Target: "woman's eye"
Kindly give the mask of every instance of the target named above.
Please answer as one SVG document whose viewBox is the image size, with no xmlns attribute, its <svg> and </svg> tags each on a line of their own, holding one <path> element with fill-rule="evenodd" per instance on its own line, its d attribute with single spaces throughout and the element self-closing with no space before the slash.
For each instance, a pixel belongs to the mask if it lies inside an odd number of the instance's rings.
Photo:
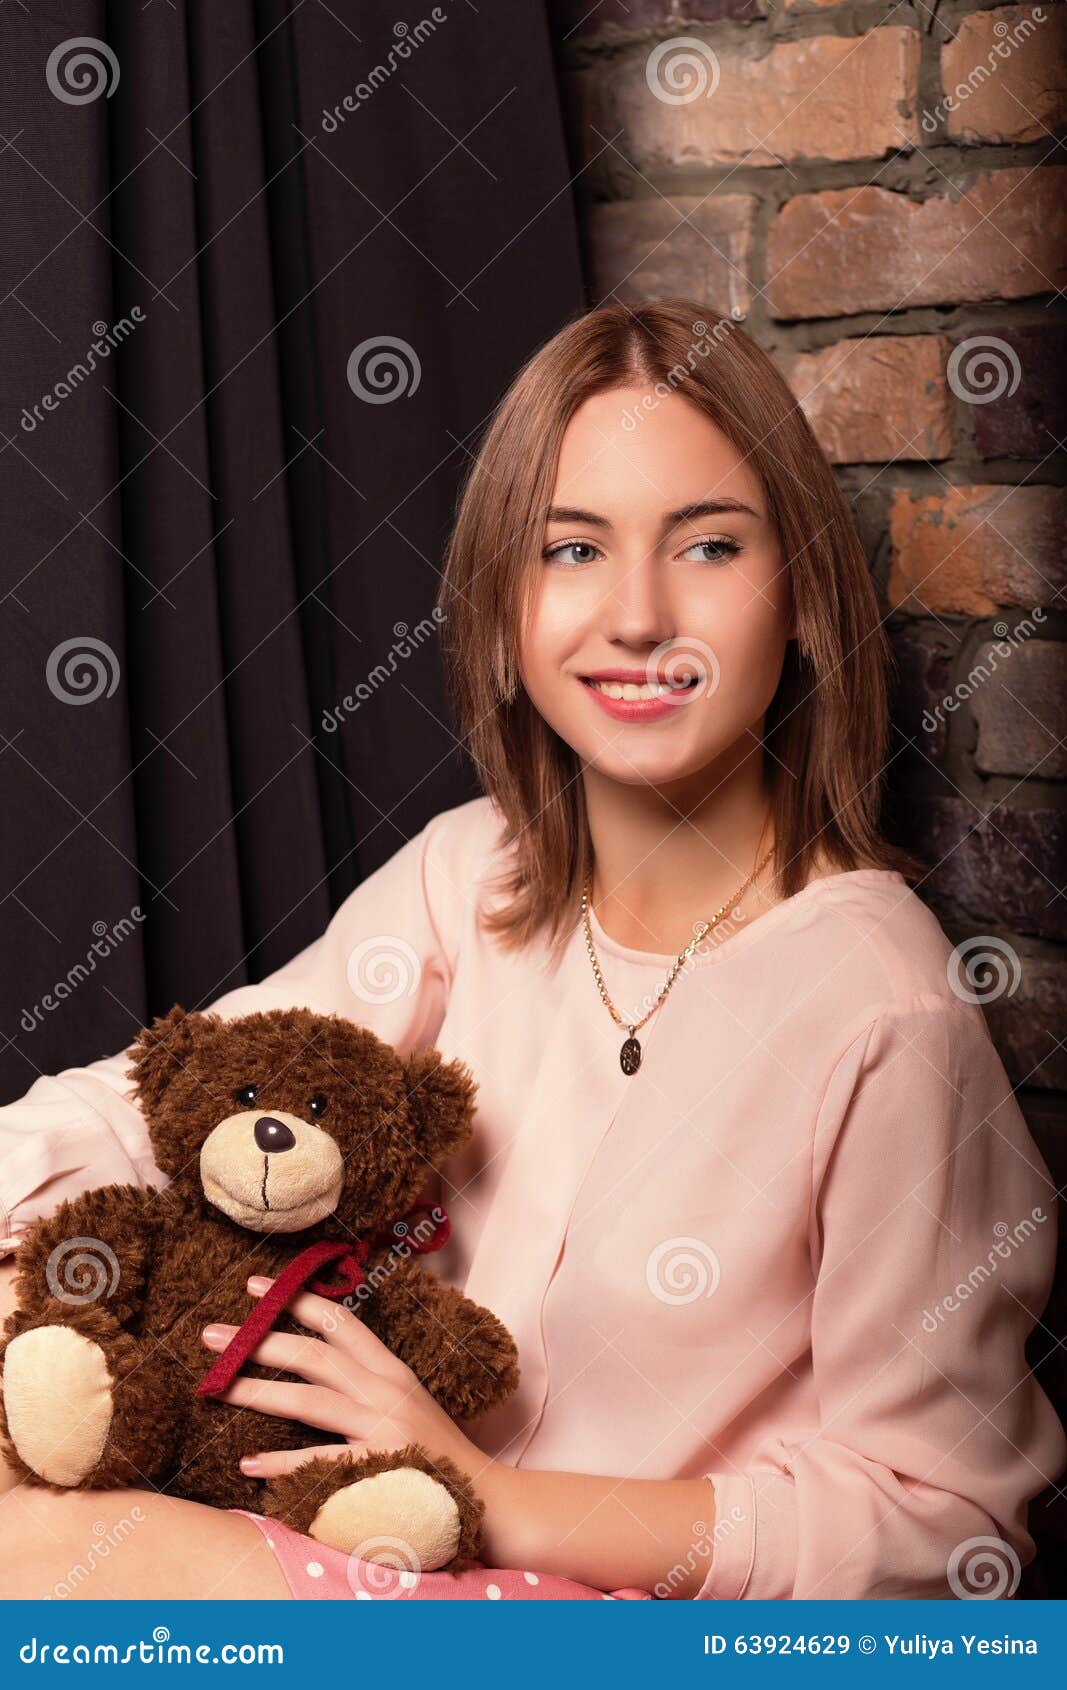
<svg viewBox="0 0 1067 1690">
<path fill-rule="evenodd" d="M 713 563 L 720 563 L 737 554 L 741 548 L 739 543 L 727 537 L 705 538 L 692 544 L 680 555 L 687 560 L 693 552 L 700 554 L 691 561 Z"/>
<path fill-rule="evenodd" d="M 312 1116 L 318 1118 L 324 1114 L 328 1105 L 328 1100 L 324 1094 L 315 1093 L 309 1101 L 309 1109 Z"/>
<path fill-rule="evenodd" d="M 254 1106 L 258 1095 L 256 1085 L 249 1084 L 240 1088 L 235 1094 L 235 1100 L 244 1107 L 249 1108 Z"/>
<path fill-rule="evenodd" d="M 560 562 L 566 565 L 575 566 L 592 562 L 599 554 L 598 548 L 587 542 L 563 542 L 547 548 L 543 554 L 544 561 Z M 567 556 L 566 554 L 585 554 Z"/>
</svg>

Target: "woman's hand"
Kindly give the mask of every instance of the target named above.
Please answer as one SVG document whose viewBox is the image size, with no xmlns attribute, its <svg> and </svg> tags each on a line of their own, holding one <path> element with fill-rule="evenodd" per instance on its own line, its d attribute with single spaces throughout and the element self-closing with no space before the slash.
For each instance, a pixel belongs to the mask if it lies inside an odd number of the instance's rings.
<svg viewBox="0 0 1067 1690">
<path fill-rule="evenodd" d="M 289 1303 L 289 1311 L 312 1335 L 269 1333 L 251 1353 L 250 1361 L 298 1375 L 305 1383 L 237 1377 L 218 1400 L 341 1434 L 347 1442 L 243 1457 L 240 1468 L 251 1477 L 268 1478 L 291 1471 L 313 1455 L 335 1459 L 356 1452 L 396 1450 L 415 1442 L 452 1459 L 471 1480 L 485 1504 L 483 1532 L 488 1565 L 550 1571 L 608 1590 L 628 1585 L 650 1590 L 671 1569 L 663 1595 L 694 1596 L 708 1568 L 715 1493 L 709 1480 L 652 1481 L 516 1469 L 489 1458 L 477 1448 L 401 1361 L 347 1307 L 306 1291 Z M 204 1327 L 203 1341 L 213 1351 L 224 1350 L 237 1329 L 229 1324 Z M 261 1296 L 274 1281 L 256 1276 L 247 1283 L 252 1295 Z"/>
<path fill-rule="evenodd" d="M 347 1307 L 311 1292 L 301 1292 L 287 1307 L 294 1319 L 316 1336 L 270 1332 L 250 1354 L 249 1361 L 295 1374 L 307 1383 L 237 1377 L 217 1400 L 338 1433 L 348 1441 L 294 1450 L 268 1451 L 242 1458 L 240 1467 L 249 1477 L 268 1478 L 290 1471 L 311 1457 L 340 1458 L 350 1452 L 389 1451 L 420 1442 L 433 1454 L 448 1455 L 475 1483 L 490 1463 L 410 1371 Z M 202 1340 L 213 1351 L 224 1351 L 238 1329 L 231 1325 L 209 1325 L 203 1329 Z M 259 1276 L 248 1279 L 248 1290 L 261 1297 L 274 1281 Z"/>
</svg>

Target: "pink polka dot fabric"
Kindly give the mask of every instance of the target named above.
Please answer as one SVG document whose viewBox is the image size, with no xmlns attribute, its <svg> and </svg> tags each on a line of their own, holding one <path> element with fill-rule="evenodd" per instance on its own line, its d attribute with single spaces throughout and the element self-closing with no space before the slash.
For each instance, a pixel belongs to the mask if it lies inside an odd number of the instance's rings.
<svg viewBox="0 0 1067 1690">
<path fill-rule="evenodd" d="M 255 1522 L 278 1562 L 295 1600 L 355 1599 L 360 1600 L 649 1600 L 649 1593 L 639 1589 L 622 1589 L 607 1593 L 552 1574 L 475 1566 L 457 1575 L 444 1572 L 422 1572 L 390 1568 L 324 1546 L 279 1521 L 242 1509 L 231 1510 Z"/>
</svg>

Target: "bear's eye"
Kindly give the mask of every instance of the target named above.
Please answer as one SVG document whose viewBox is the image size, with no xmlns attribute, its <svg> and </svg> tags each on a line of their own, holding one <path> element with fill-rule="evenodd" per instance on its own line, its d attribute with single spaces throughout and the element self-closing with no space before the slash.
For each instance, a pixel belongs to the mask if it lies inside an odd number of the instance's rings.
<svg viewBox="0 0 1067 1690">
<path fill-rule="evenodd" d="M 249 1108 L 254 1106 L 258 1095 L 256 1085 L 249 1084 L 240 1088 L 235 1094 L 235 1100 L 244 1107 Z"/>
<path fill-rule="evenodd" d="M 309 1101 L 309 1110 L 313 1117 L 318 1118 L 324 1114 L 328 1105 L 328 1099 L 323 1093 L 315 1093 Z"/>
</svg>

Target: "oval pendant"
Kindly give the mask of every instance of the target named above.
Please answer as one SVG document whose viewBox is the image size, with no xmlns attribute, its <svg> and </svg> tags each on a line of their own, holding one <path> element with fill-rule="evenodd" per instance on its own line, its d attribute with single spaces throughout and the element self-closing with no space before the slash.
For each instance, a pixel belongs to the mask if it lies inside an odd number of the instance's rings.
<svg viewBox="0 0 1067 1690">
<path fill-rule="evenodd" d="M 624 1074 L 631 1075 L 636 1072 L 640 1065 L 642 1055 L 640 1043 L 636 1037 L 631 1035 L 623 1043 L 620 1053 L 620 1064 Z"/>
</svg>

